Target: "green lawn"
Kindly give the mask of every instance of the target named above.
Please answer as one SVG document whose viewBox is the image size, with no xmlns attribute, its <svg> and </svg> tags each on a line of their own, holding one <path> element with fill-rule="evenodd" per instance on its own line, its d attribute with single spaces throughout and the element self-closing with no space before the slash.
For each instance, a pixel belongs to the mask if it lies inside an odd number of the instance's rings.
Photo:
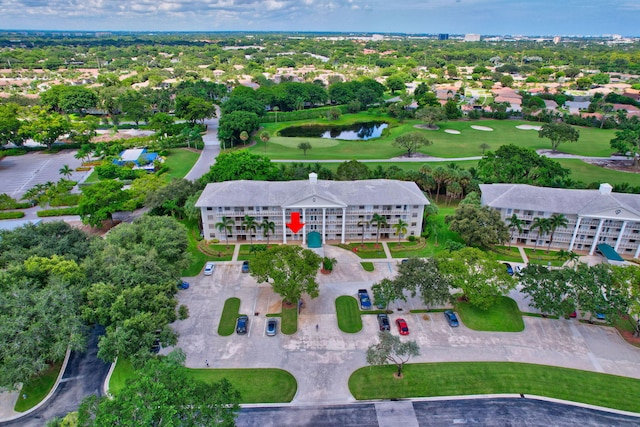
<svg viewBox="0 0 640 427">
<path fill-rule="evenodd" d="M 640 186 L 640 174 L 613 170 L 590 164 L 578 159 L 554 159 L 564 167 L 571 170 L 571 178 L 577 181 L 581 181 L 587 184 L 595 182 L 600 183 L 606 182 L 612 185 L 627 183 L 633 186 Z"/>
<path fill-rule="evenodd" d="M 490 251 L 485 251 L 487 254 L 495 259 L 500 261 L 515 262 L 522 263 L 523 261 L 522 257 L 517 247 L 500 246 L 492 247 Z"/>
<path fill-rule="evenodd" d="M 239 314 L 240 302 L 239 298 L 232 297 L 226 300 L 224 305 L 223 312 L 222 312 L 218 329 L 218 334 L 221 336 L 228 336 L 233 334 L 235 330 L 236 322 L 237 318 Z"/>
<path fill-rule="evenodd" d="M 249 244 L 244 244 L 240 245 L 238 256 L 238 260 L 241 261 L 248 260 L 252 260 L 256 258 L 259 254 L 261 252 L 267 249 L 267 245 L 263 243 L 254 243 L 253 245 Z M 275 244 L 272 242 L 270 242 L 269 247 L 273 246 Z M 254 249 L 252 253 L 252 251 L 252 245 Z"/>
<path fill-rule="evenodd" d="M 405 366 L 403 379 L 399 380 L 393 377 L 396 367 L 392 365 L 376 367 L 363 367 L 353 373 L 349 379 L 349 388 L 356 399 L 362 400 L 486 394 L 519 393 L 544 396 L 640 413 L 640 380 L 636 379 L 585 371 L 532 364 L 504 362 L 454 362 L 444 363 L 410 364 Z"/>
<path fill-rule="evenodd" d="M 241 403 L 283 403 L 290 402 L 293 398 L 297 389 L 297 383 L 294 377 L 286 371 L 278 369 L 188 369 L 188 374 L 195 379 L 206 382 L 216 382 L 226 377 L 241 394 Z M 136 374 L 128 360 L 119 359 L 109 383 L 109 391 L 114 395 L 124 387 L 127 379 Z"/>
<path fill-rule="evenodd" d="M 381 243 L 376 244 L 375 242 L 367 242 L 363 244 L 359 243 L 342 244 L 334 245 L 335 246 L 348 250 L 354 253 L 363 259 L 377 259 L 386 258 L 385 252 L 383 247 Z"/>
<path fill-rule="evenodd" d="M 182 275 L 187 277 L 199 275 L 206 261 L 210 260 L 210 258 L 198 249 L 198 242 L 197 238 L 199 235 L 199 231 L 196 225 L 185 220 L 179 221 L 187 228 L 188 246 L 187 250 L 190 256 L 190 264 L 186 269 L 182 271 Z"/>
<path fill-rule="evenodd" d="M 356 333 L 362 330 L 362 321 L 358 301 L 353 297 L 344 295 L 337 298 L 335 302 L 337 318 L 339 329 L 344 332 L 351 333 Z"/>
<path fill-rule="evenodd" d="M 197 152 L 184 148 L 171 149 L 164 163 L 170 170 L 164 175 L 169 182 L 172 179 L 183 179 L 197 161 L 200 155 L 199 151 Z"/>
<path fill-rule="evenodd" d="M 281 332 L 284 334 L 291 335 L 297 333 L 297 320 L 298 312 L 297 307 L 283 307 L 281 317 Z"/>
<path fill-rule="evenodd" d="M 188 374 L 195 379 L 212 383 L 227 378 L 232 385 L 240 392 L 241 396 L 240 403 L 244 404 L 255 403 L 286 403 L 292 400 L 297 390 L 297 383 L 294 377 L 289 372 L 278 369 L 263 369 L 254 368 L 250 369 L 190 369 Z"/>
<path fill-rule="evenodd" d="M 368 272 L 373 272 L 375 268 L 373 263 L 371 262 L 361 262 L 361 264 L 364 270 Z"/>
<path fill-rule="evenodd" d="M 337 122 L 330 122 L 325 119 L 304 121 L 308 124 L 343 124 L 378 120 L 384 120 L 390 124 L 388 131 L 383 137 L 366 141 L 329 140 L 320 138 L 289 138 L 277 136 L 277 132 L 286 127 L 300 125 L 300 122 L 286 122 L 263 124 L 264 128 L 271 134 L 271 138 L 267 144 L 266 155 L 271 158 L 278 159 L 305 160 L 303 152 L 296 147 L 301 140 L 309 141 L 313 148 L 307 154 L 306 158 L 319 159 L 379 159 L 395 157 L 404 154 L 403 150 L 393 147 L 392 143 L 396 137 L 416 130 L 414 125 L 421 122 L 412 119 L 401 124 L 395 120 L 378 113 L 359 113 L 354 115 L 345 114 Z M 526 131 L 515 128 L 521 124 L 537 124 L 531 122 L 508 120 L 486 120 L 476 121 L 461 120 L 438 123 L 439 129 L 434 131 L 422 130 L 434 144 L 418 151 L 431 156 L 449 158 L 479 156 L 483 154 L 480 145 L 487 142 L 490 150 L 495 150 L 504 144 L 514 144 L 533 149 L 550 149 L 550 143 L 548 139 L 538 137 L 537 131 Z M 580 138 L 578 142 L 562 144 L 559 148 L 561 152 L 589 156 L 609 156 L 614 150 L 610 148 L 609 142 L 615 135 L 615 130 L 605 130 L 594 128 L 579 128 Z M 258 154 L 264 154 L 266 149 L 260 140 L 255 146 L 248 148 Z M 493 128 L 491 132 L 480 131 L 470 128 L 475 125 Z M 446 133 L 447 129 L 456 130 L 462 133 L 456 135 Z"/>
<path fill-rule="evenodd" d="M 491 308 L 485 311 L 465 302 L 455 302 L 455 310 L 459 313 L 460 319 L 468 328 L 479 331 L 512 332 L 519 332 L 524 330 L 524 323 L 516 302 L 509 297 L 501 296 Z"/>
<path fill-rule="evenodd" d="M 557 256 L 557 251 L 552 250 L 547 253 L 546 250 L 546 246 L 538 246 L 538 249 L 528 248 L 524 249 L 527 256 L 530 264 L 537 264 L 541 265 L 546 266 L 550 263 L 553 267 L 560 267 L 564 264 L 566 260 L 559 260 Z"/>
<path fill-rule="evenodd" d="M 125 387 L 127 379 L 132 377 L 135 371 L 130 361 L 127 359 L 118 358 L 116 365 L 110 378 L 108 387 L 111 394 L 116 394 Z"/>
<path fill-rule="evenodd" d="M 50 368 L 39 376 L 25 383 L 19 393 L 19 396 L 13 409 L 17 412 L 24 412 L 30 409 L 42 401 L 53 387 L 61 369 L 62 363 L 57 363 L 50 366 Z M 26 394 L 26 399 L 22 397 Z"/>
</svg>

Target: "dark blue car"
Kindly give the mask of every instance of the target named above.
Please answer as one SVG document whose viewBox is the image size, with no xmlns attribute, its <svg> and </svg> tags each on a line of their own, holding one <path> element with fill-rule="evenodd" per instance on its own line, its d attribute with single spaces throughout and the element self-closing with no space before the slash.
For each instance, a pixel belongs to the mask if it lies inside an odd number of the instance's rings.
<svg viewBox="0 0 640 427">
<path fill-rule="evenodd" d="M 179 289 L 188 289 L 190 285 L 189 284 L 188 282 L 184 281 L 180 281 L 177 286 L 178 286 Z"/>
<path fill-rule="evenodd" d="M 505 263 L 506 268 L 506 272 L 513 277 L 514 271 L 512 267 L 509 263 Z"/>
<path fill-rule="evenodd" d="M 445 312 L 444 310 L 444 315 L 447 321 L 451 327 L 457 327 L 459 326 L 459 322 L 456 315 L 455 314 L 452 310 L 446 310 Z"/>
</svg>

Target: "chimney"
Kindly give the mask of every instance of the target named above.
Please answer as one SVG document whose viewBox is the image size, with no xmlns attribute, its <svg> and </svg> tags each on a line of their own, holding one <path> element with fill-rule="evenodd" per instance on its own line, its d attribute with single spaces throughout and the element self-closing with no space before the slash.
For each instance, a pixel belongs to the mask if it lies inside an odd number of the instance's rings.
<svg viewBox="0 0 640 427">
<path fill-rule="evenodd" d="M 599 193 L 602 195 L 607 195 L 611 194 L 612 190 L 612 186 L 610 184 L 606 183 L 602 183 L 599 187 Z"/>
<path fill-rule="evenodd" d="M 318 175 L 317 174 L 312 172 L 312 173 L 309 174 L 309 181 L 311 184 L 315 184 L 317 183 L 317 179 Z"/>
</svg>

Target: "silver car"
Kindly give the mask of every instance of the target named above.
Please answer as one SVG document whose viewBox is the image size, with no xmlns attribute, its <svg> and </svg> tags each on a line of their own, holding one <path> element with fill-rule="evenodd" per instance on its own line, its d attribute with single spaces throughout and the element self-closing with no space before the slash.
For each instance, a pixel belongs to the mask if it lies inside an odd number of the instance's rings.
<svg viewBox="0 0 640 427">
<path fill-rule="evenodd" d="M 208 276 L 213 274 L 215 267 L 215 263 L 210 261 L 205 264 L 204 271 L 204 275 Z"/>
<path fill-rule="evenodd" d="M 267 322 L 266 329 L 266 335 L 269 336 L 275 336 L 277 333 L 277 319 L 273 318 L 269 318 Z"/>
</svg>

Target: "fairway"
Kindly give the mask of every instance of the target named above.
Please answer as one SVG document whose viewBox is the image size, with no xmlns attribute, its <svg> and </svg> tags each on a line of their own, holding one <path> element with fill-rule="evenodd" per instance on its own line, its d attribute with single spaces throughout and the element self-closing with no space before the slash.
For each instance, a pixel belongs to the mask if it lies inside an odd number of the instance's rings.
<svg viewBox="0 0 640 427">
<path fill-rule="evenodd" d="M 380 138 L 364 141 L 331 140 L 319 138 L 289 138 L 278 136 L 278 131 L 290 126 L 299 125 L 299 122 L 264 124 L 264 128 L 272 135 L 265 150 L 264 143 L 260 141 L 249 149 L 259 154 L 264 154 L 273 159 L 304 160 L 305 156 L 296 146 L 302 141 L 308 141 L 314 148 L 307 153 L 307 158 L 320 160 L 341 159 L 386 159 L 401 156 L 406 152 L 392 145 L 396 137 L 414 131 L 423 132 L 433 144 L 429 146 L 420 148 L 418 152 L 430 156 L 446 158 L 470 157 L 484 155 L 480 145 L 487 143 L 489 150 L 497 150 L 501 145 L 512 144 L 536 150 L 550 150 L 551 144 L 547 138 L 539 138 L 537 130 L 517 128 L 524 126 L 540 126 L 544 123 L 530 122 L 518 120 L 464 120 L 440 122 L 438 130 L 425 130 L 414 126 L 422 123 L 416 120 L 411 120 L 401 123 L 379 114 L 360 113 L 352 115 L 344 115 L 339 121 L 329 122 L 325 119 L 305 121 L 305 123 L 317 123 L 325 125 L 384 120 L 389 123 L 388 131 Z M 615 136 L 615 130 L 604 130 L 596 128 L 579 127 L 580 138 L 577 142 L 560 144 L 559 152 L 592 157 L 609 157 L 614 151 L 609 144 Z"/>
</svg>

